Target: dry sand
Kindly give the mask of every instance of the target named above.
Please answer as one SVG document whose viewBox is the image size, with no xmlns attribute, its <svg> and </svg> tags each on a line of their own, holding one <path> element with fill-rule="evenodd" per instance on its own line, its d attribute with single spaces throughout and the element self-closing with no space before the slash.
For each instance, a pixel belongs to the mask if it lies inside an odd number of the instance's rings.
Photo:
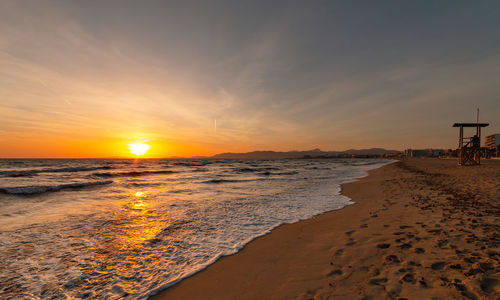
<svg viewBox="0 0 500 300">
<path fill-rule="evenodd" d="M 356 182 L 343 185 L 343 192 L 357 203 L 338 211 L 329 212 L 305 221 L 279 227 L 271 233 L 250 243 L 239 253 L 223 258 L 203 271 L 156 295 L 153 299 L 414 299 L 500 299 L 500 161 L 485 160 L 481 166 L 457 168 L 456 160 L 424 159 L 412 159 L 399 162 L 371 171 L 369 176 Z"/>
</svg>

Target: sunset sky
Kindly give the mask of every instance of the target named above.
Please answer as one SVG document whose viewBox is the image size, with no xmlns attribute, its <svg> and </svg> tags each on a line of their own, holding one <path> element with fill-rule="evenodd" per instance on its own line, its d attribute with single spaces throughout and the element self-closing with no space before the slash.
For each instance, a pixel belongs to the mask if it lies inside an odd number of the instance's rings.
<svg viewBox="0 0 500 300">
<path fill-rule="evenodd" d="M 0 157 L 116 157 L 129 155 L 127 144 L 140 142 L 152 145 L 148 157 L 208 155 L 224 152 L 243 152 L 255 150 L 303 150 L 317 148 L 324 150 L 381 147 L 389 149 L 456 147 L 458 132 L 451 124 L 460 121 L 475 121 L 476 108 L 480 107 L 480 120 L 492 124 L 484 130 L 485 134 L 500 133 L 500 1 L 184 1 L 45 1 L 1 0 L 0 8 Z"/>
</svg>

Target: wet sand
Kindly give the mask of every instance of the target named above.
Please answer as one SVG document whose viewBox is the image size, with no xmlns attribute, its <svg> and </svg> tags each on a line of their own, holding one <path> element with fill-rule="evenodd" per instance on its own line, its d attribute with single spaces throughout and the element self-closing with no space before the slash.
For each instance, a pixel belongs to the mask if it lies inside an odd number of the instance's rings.
<svg viewBox="0 0 500 300">
<path fill-rule="evenodd" d="M 436 159 L 410 159 L 388 165 L 370 172 L 370 175 L 356 182 L 343 185 L 343 192 L 357 203 L 341 210 L 329 212 L 305 221 L 282 226 L 250 243 L 239 253 L 221 259 L 203 271 L 161 292 L 151 299 L 405 299 L 500 299 L 500 160 L 485 160 L 481 166 L 457 168 L 456 160 Z"/>
</svg>

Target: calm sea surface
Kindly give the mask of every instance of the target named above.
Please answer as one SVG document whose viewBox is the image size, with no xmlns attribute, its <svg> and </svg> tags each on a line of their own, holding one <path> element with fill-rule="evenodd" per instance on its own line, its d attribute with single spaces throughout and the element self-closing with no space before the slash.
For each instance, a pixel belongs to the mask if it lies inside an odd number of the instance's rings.
<svg viewBox="0 0 500 300">
<path fill-rule="evenodd" d="M 387 164 L 387 160 L 340 159 L 294 160 L 78 160 L 0 160 L 0 298 L 130 298 L 144 298 L 204 268 L 222 256 L 235 253 L 251 240 L 282 224 L 294 222 L 328 211 L 342 208 L 352 203 L 349 198 L 340 195 L 340 184 L 365 175 L 366 171 Z"/>
</svg>

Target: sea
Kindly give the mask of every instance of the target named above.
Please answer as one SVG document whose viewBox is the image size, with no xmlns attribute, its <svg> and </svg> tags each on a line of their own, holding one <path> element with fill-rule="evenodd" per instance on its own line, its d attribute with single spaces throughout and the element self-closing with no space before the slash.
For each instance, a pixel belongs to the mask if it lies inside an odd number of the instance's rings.
<svg viewBox="0 0 500 300">
<path fill-rule="evenodd" d="M 200 271 L 224 256 L 236 253 L 252 240 L 283 224 L 292 223 L 353 204 L 352 200 L 341 194 L 341 185 L 366 175 L 368 171 L 391 162 L 383 159 L 279 159 L 273 160 L 193 159 L 4 159 L 0 161 L 0 298 L 66 299 L 80 298 L 119 299 L 144 299 Z"/>
</svg>

